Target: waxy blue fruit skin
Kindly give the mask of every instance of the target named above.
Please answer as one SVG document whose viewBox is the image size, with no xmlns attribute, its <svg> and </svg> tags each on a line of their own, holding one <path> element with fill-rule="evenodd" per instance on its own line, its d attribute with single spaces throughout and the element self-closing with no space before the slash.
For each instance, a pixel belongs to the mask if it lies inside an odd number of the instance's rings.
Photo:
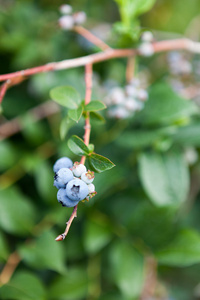
<svg viewBox="0 0 200 300">
<path fill-rule="evenodd" d="M 62 168 L 72 168 L 73 164 L 72 160 L 67 157 L 63 157 L 59 159 L 55 162 L 55 163 L 53 167 L 53 171 L 56 173 Z"/>
<path fill-rule="evenodd" d="M 89 191 L 88 187 L 86 183 L 80 179 L 76 178 L 78 179 L 74 179 L 70 181 L 69 181 L 66 187 L 66 193 L 69 198 L 74 201 L 80 201 L 86 198 L 86 197 L 89 193 Z"/>
<path fill-rule="evenodd" d="M 71 170 L 67 168 L 62 168 L 55 174 L 54 179 L 54 187 L 55 185 L 58 189 L 61 188 L 65 188 L 67 183 L 71 180 L 73 179 L 73 174 Z"/>
<path fill-rule="evenodd" d="M 62 206 L 69 207 L 73 207 L 77 205 L 79 201 L 74 201 L 68 198 L 66 194 L 66 189 L 62 188 L 60 188 L 57 193 L 57 198 L 58 202 L 62 204 Z"/>
</svg>

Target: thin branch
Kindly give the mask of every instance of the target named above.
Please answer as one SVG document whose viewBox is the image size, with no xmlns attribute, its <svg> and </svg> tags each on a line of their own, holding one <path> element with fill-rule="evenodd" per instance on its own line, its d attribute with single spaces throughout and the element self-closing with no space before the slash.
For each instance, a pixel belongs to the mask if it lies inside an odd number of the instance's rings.
<svg viewBox="0 0 200 300">
<path fill-rule="evenodd" d="M 140 300 L 148 300 L 152 298 L 150 297 L 153 297 L 155 292 L 157 281 L 157 263 L 154 257 L 150 256 L 147 256 L 146 261 L 146 276 L 144 284 L 143 289 Z"/>
<path fill-rule="evenodd" d="M 109 46 L 104 42 L 100 39 L 94 35 L 89 31 L 83 27 L 81 26 L 76 26 L 73 28 L 75 32 L 76 32 L 82 36 L 90 42 L 95 45 L 99 48 L 104 51 L 109 50 L 112 48 Z"/>
<path fill-rule="evenodd" d="M 74 208 L 72 213 L 67 223 L 66 223 L 67 225 L 64 233 L 59 235 L 55 240 L 57 241 L 61 241 L 65 239 L 66 235 L 67 235 L 70 228 L 72 222 L 75 217 L 77 217 L 77 211 L 78 203 Z"/>
<path fill-rule="evenodd" d="M 2 285 L 7 284 L 10 280 L 11 277 L 21 260 L 21 259 L 18 253 L 17 252 L 13 252 L 9 257 L 6 264 L 5 265 L 0 275 L 0 285 Z"/>
<path fill-rule="evenodd" d="M 128 57 L 126 71 L 126 82 L 129 83 L 134 76 L 135 64 L 135 56 L 131 56 L 133 57 Z"/>
<path fill-rule="evenodd" d="M 28 115 L 34 118 L 34 122 L 36 122 L 46 117 L 56 113 L 60 110 L 59 106 L 54 102 L 50 100 L 37 106 L 28 111 L 27 114 Z M 1 141 L 17 133 L 23 129 L 23 125 L 21 116 L 20 116 L 6 122 L 1 125 L 0 126 L 0 141 Z"/>
<path fill-rule="evenodd" d="M 104 61 L 116 58 L 123 57 L 130 57 L 134 55 L 141 55 L 137 49 L 110 49 L 106 50 L 106 51 L 85 56 L 73 59 L 65 60 L 58 62 L 54 62 L 44 65 L 8 74 L 0 75 L 0 81 L 4 81 L 13 78 L 21 76 L 30 76 L 38 73 L 56 70 L 68 69 L 87 65 L 88 64 L 93 64 Z M 188 39 L 178 39 L 174 40 L 168 40 L 151 43 L 155 53 L 173 50 L 187 50 L 194 53 L 200 53 L 200 43 L 192 41 Z"/>
</svg>

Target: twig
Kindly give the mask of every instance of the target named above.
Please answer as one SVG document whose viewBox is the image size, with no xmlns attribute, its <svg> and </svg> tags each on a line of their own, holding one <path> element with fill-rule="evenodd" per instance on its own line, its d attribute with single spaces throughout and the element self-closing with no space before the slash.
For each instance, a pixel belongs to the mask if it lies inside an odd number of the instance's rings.
<svg viewBox="0 0 200 300">
<path fill-rule="evenodd" d="M 50 100 L 43 103 L 38 106 L 33 108 L 27 112 L 27 115 L 32 117 L 34 118 L 34 122 L 36 122 L 46 117 L 56 113 L 59 112 L 60 109 L 58 105 L 54 102 Z M 0 125 L 0 141 L 4 140 L 4 139 L 9 137 L 23 129 L 22 119 L 21 116 L 19 117 L 17 117 Z"/>
<path fill-rule="evenodd" d="M 157 264 L 155 258 L 151 256 L 147 256 L 146 261 L 146 276 L 144 284 L 142 293 L 140 299 L 141 300 L 147 300 L 154 296 L 156 286 L 157 282 Z"/>
<path fill-rule="evenodd" d="M 74 208 L 72 213 L 67 223 L 66 223 L 67 225 L 64 233 L 59 235 L 55 240 L 58 241 L 64 240 L 66 236 L 67 235 L 70 228 L 72 222 L 75 217 L 77 217 L 77 211 L 78 203 Z"/>
<path fill-rule="evenodd" d="M 95 45 L 99 48 L 104 51 L 109 50 L 112 48 L 109 46 L 104 42 L 100 39 L 94 35 L 89 31 L 83 27 L 81 26 L 76 26 L 73 28 L 75 32 L 76 32 L 82 36 L 90 42 Z"/>
<path fill-rule="evenodd" d="M 0 275 L 0 285 L 4 285 L 4 284 L 8 283 L 11 277 L 21 260 L 21 259 L 18 253 L 17 252 L 13 252 L 9 257 L 6 264 L 5 265 Z"/>
<path fill-rule="evenodd" d="M 135 56 L 131 56 L 133 57 L 128 57 L 126 71 L 126 82 L 129 83 L 134 76 L 135 62 Z"/>
<path fill-rule="evenodd" d="M 92 89 L 92 66 L 91 64 L 87 64 L 85 67 L 85 81 L 86 85 L 85 98 L 85 104 L 86 106 L 89 102 L 90 104 Z M 77 215 L 77 211 L 78 203 L 74 208 L 72 214 L 69 219 L 70 220 L 66 223 L 67 225 L 64 233 L 60 234 L 55 240 L 57 241 L 61 241 L 64 240 L 67 235 L 70 228 L 71 224 L 73 220 Z M 88 146 L 89 144 L 91 128 L 90 123 L 90 114 L 88 111 L 86 114 L 85 121 L 85 125 L 84 129 L 85 129 L 84 139 L 84 143 Z M 82 156 L 80 163 L 83 164 L 85 163 L 85 156 Z"/>
</svg>

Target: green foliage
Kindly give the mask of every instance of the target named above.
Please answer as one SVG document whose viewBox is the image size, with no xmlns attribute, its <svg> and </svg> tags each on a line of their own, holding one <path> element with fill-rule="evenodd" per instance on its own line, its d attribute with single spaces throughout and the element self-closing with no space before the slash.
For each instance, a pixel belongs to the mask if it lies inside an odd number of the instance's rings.
<svg viewBox="0 0 200 300">
<path fill-rule="evenodd" d="M 160 263 L 166 265 L 183 267 L 185 266 L 189 266 L 192 264 L 199 263 L 200 261 L 200 237 L 199 233 L 191 229 L 187 229 L 180 231 L 177 235 L 166 247 L 157 252 L 157 257 Z"/>
<path fill-rule="evenodd" d="M 139 159 L 139 172 L 141 181 L 146 192 L 155 205 L 162 206 L 168 206 L 168 205 L 177 207 L 185 201 L 188 194 L 189 186 L 189 174 L 187 166 L 183 157 L 179 152 L 175 151 L 169 152 L 164 154 L 152 152 L 151 153 L 143 152 Z"/>
<path fill-rule="evenodd" d="M 0 154 L 0 253 L 1 270 L 11 254 L 17 252 L 21 259 L 8 283 L 0 286 L 0 299 L 42 299 L 74 300 L 87 299 L 112 300 L 140 300 L 147 273 L 146 260 L 149 256 L 154 258 L 157 265 L 157 285 L 155 293 L 163 299 L 189 300 L 199 282 L 200 264 L 199 214 L 200 142 L 200 128 L 199 101 L 186 100 L 169 86 L 166 53 L 147 58 L 138 57 L 134 75 L 140 74 L 142 79 L 150 72 L 149 100 L 144 103 L 144 109 L 127 120 L 108 119 L 107 110 L 102 102 L 106 87 L 113 84 L 123 87 L 125 83 L 126 59 L 114 59 L 94 65 L 92 100 L 88 105 L 84 105 L 85 87 L 83 67 L 38 74 L 9 89 L 2 104 L 1 122 L 7 124 L 6 133 L 10 134 L 10 128 L 19 128 L 20 132 L 5 138 L 1 131 Z M 1 74 L 55 61 L 85 56 L 98 50 L 72 32 L 61 31 L 57 23 L 59 17 L 57 1 L 3 1 L 1 6 L 0 23 L 0 41 Z M 198 0 L 188 4 L 186 0 L 157 1 L 155 6 L 153 0 L 139 1 L 117 0 L 121 21 L 113 0 L 90 1 L 90 5 L 74 0 L 74 11 L 86 11 L 88 18 L 87 28 L 94 30 L 94 34 L 100 37 L 105 31 L 96 27 L 97 22 L 115 23 L 115 31 L 106 30 L 110 38 L 102 37 L 111 47 L 134 47 L 133 42 L 138 41 L 141 31 L 154 28 L 156 40 L 174 37 L 172 32 L 184 33 L 188 24 L 196 24 L 193 20 L 200 12 Z M 56 236 L 65 230 L 66 223 L 72 212 L 72 208 L 63 208 L 56 200 L 57 191 L 53 184 L 53 164 L 58 157 L 67 156 L 76 161 L 78 156 L 86 155 L 86 166 L 96 171 L 94 183 L 98 195 L 79 204 L 77 215 L 64 242 L 55 242 Z M 91 121 L 91 143 L 87 147 L 83 141 L 85 117 L 89 114 Z M 50 106 L 40 110 L 31 110 L 47 100 L 50 94 L 55 102 L 62 106 L 54 112 Z M 196 55 L 193 69 L 197 68 L 199 59 Z M 196 154 L 195 159 L 187 156 L 188 151 Z M 165 34 L 155 32 L 164 28 Z M 197 32 L 191 29 L 187 34 Z M 177 11 L 181 17 L 177 19 Z"/>
<path fill-rule="evenodd" d="M 79 93 L 72 87 L 68 86 L 60 86 L 51 90 L 50 93 L 51 98 L 59 104 L 70 109 L 77 109 L 79 106 L 81 100 L 80 97 Z"/>
</svg>

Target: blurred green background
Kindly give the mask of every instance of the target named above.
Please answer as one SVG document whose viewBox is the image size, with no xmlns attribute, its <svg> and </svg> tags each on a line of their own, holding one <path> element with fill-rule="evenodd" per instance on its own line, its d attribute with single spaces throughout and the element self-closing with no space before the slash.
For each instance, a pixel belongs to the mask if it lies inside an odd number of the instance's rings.
<svg viewBox="0 0 200 300">
<path fill-rule="evenodd" d="M 66 114 L 66 110 L 49 101 L 49 90 L 59 85 L 71 85 L 77 89 L 84 99 L 84 71 L 82 67 L 70 70 L 34 75 L 8 91 L 3 101 L 0 120 L 0 267 L 3 271 L 10 254 L 16 259 L 16 267 L 9 282 L 0 287 L 0 298 L 27 300 L 31 299 L 96 300 L 168 299 L 179 300 L 200 299 L 200 222 L 199 218 L 200 198 L 200 161 L 199 157 L 200 137 L 200 118 L 198 102 L 187 101 L 173 91 L 166 82 L 170 75 L 168 70 L 166 53 L 147 58 L 138 58 L 137 63 L 138 72 L 150 72 L 149 99 L 144 110 L 127 120 L 118 120 L 108 119 L 106 112 L 102 113 L 107 122 L 92 121 L 91 143 L 95 144 L 95 151 L 111 159 L 117 166 L 111 170 L 95 176 L 96 196 L 86 203 L 80 203 L 78 207 L 78 216 L 74 221 L 67 237 L 63 242 L 54 242 L 55 237 L 64 231 L 65 224 L 73 210 L 59 205 L 56 199 L 56 189 L 53 185 L 53 164 L 60 156 L 69 156 L 74 162 L 80 158 L 71 153 L 67 146 L 67 140 L 73 133 L 83 138 L 83 121 L 71 128 L 64 139 L 60 139 L 60 125 Z M 97 52 L 97 48 L 80 37 L 76 33 L 63 31 L 58 26 L 60 0 L 22 1 L 0 0 L 0 48 L 1 74 L 7 73 L 59 60 L 73 58 Z M 174 38 L 186 35 L 198 41 L 200 33 L 200 6 L 198 0 L 158 0 L 150 11 L 140 17 L 142 30 L 152 30 L 158 39 Z M 88 18 L 85 26 L 105 38 L 105 34 L 99 26 L 105 24 L 110 28 L 107 43 L 114 47 L 135 46 L 134 42 L 125 37 L 120 37 L 110 26 L 119 20 L 118 6 L 111 0 L 69 1 L 75 11 L 86 11 Z M 95 79 L 92 98 L 102 100 L 101 86 L 110 80 L 117 82 L 122 87 L 125 83 L 126 59 L 116 59 L 94 65 Z M 196 155 L 192 162 L 185 154 Z M 198 56 L 190 56 L 189 59 L 198 62 Z M 13 126 L 18 129 L 16 134 L 12 134 Z M 12 269 L 6 268 L 6 274 L 12 273 Z M 62 125 L 62 137 L 66 126 Z M 199 78 L 194 76 L 197 83 Z"/>
</svg>

